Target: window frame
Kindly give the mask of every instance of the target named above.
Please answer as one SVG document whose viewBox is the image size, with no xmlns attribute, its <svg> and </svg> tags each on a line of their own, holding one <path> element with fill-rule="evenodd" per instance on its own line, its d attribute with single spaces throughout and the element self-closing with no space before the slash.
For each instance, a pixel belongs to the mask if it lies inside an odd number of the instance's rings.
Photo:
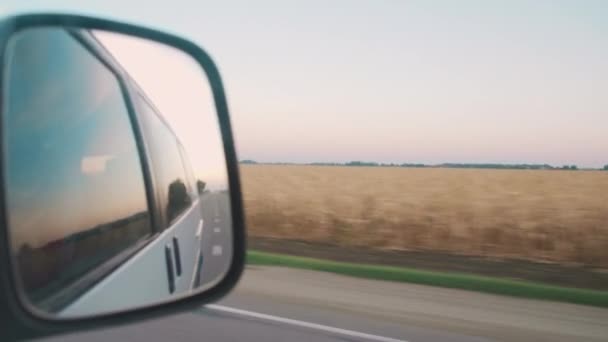
<svg viewBox="0 0 608 342">
<path fill-rule="evenodd" d="M 146 150 L 146 154 L 153 178 L 155 193 L 157 214 L 159 218 L 158 225 L 159 232 L 169 229 L 192 209 L 196 201 L 190 197 L 190 203 L 175 217 L 170 220 L 166 213 L 166 207 L 168 202 L 163 191 L 164 184 L 160 184 L 161 180 L 159 179 L 158 172 L 152 153 L 148 153 L 152 150 L 147 142 L 153 139 L 154 132 L 149 131 L 143 121 L 147 120 L 144 116 L 143 112 L 147 110 L 142 108 L 142 106 L 147 106 L 152 114 L 159 120 L 162 125 L 171 135 L 175 143 L 184 176 L 184 181 L 189 192 L 191 187 L 188 178 L 188 172 L 184 161 L 182 157 L 182 151 L 183 147 L 181 142 L 170 125 L 158 109 L 137 83 L 136 81 L 129 77 L 129 85 L 134 93 L 133 98 L 133 102 L 136 109 L 136 116 L 140 123 L 140 128 L 143 134 L 143 140 Z"/>
<path fill-rule="evenodd" d="M 190 160 L 187 152 L 184 146 L 178 140 L 179 150 L 183 167 L 184 167 L 188 185 L 188 191 L 189 191 L 194 203 L 198 198 L 198 194 L 196 186 L 196 177 Z"/>
<path fill-rule="evenodd" d="M 163 231 L 163 220 L 160 209 L 161 201 L 153 162 L 149 152 L 149 147 L 147 144 L 145 129 L 141 121 L 140 114 L 141 110 L 140 105 L 135 98 L 141 95 L 145 97 L 139 89 L 134 81 L 110 52 L 97 39 L 94 34 L 86 30 L 74 30 L 77 37 L 82 38 L 82 44 L 90 50 L 97 58 L 109 68 L 118 80 L 124 97 L 138 152 L 143 173 L 143 177 L 149 212 L 151 220 L 151 228 L 154 233 L 149 242 L 158 237 Z"/>
</svg>

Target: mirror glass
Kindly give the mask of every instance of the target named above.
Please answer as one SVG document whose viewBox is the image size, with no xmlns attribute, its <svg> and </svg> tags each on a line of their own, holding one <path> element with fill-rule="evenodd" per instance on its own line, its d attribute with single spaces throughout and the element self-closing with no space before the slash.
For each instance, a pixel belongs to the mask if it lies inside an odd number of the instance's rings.
<svg viewBox="0 0 608 342">
<path fill-rule="evenodd" d="M 224 147 L 210 85 L 202 68 L 189 54 L 168 45 L 116 33 L 61 27 L 36 27 L 15 32 L 9 41 L 3 66 L 2 95 L 2 122 L 5 204 L 7 211 L 7 223 L 16 281 L 27 307 L 51 317 L 72 318 L 127 310 L 168 301 L 210 288 L 222 279 L 231 264 L 232 225 Z"/>
</svg>

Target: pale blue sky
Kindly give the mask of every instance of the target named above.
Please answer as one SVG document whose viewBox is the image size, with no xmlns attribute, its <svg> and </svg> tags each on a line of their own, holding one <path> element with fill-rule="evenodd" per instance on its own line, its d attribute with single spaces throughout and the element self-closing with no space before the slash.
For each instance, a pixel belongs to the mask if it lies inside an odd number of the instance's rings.
<svg viewBox="0 0 608 342">
<path fill-rule="evenodd" d="M 236 135 L 239 157 L 264 161 L 331 161 L 370 160 L 384 162 L 514 162 L 568 164 L 597 167 L 608 163 L 608 1 L 383 1 L 379 0 L 283 1 L 102 1 L 96 4 L 71 0 L 50 2 L 30 1 L 25 5 L 14 1 L 0 5 L 5 11 L 52 10 L 102 15 L 168 30 L 188 37 L 200 44 L 214 57 L 224 77 Z"/>
</svg>

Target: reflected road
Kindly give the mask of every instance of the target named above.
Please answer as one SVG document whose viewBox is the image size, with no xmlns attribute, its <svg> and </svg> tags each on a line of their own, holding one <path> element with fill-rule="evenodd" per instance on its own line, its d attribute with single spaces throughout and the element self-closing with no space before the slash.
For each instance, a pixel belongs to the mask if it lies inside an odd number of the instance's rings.
<svg viewBox="0 0 608 342">
<path fill-rule="evenodd" d="M 226 257 L 232 255 L 232 243 L 231 245 L 232 236 L 229 195 L 224 192 L 205 192 L 200 196 L 203 221 L 203 229 L 201 247 L 203 252 L 202 283 L 204 284 L 222 276 L 229 266 L 231 259 Z"/>
</svg>

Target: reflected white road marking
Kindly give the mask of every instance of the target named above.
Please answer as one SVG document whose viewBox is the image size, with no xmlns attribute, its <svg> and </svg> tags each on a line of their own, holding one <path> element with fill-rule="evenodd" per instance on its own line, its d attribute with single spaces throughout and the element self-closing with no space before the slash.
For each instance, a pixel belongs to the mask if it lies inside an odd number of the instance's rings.
<svg viewBox="0 0 608 342">
<path fill-rule="evenodd" d="M 223 250 L 221 245 L 214 245 L 212 248 L 212 254 L 213 256 L 217 256 L 222 255 Z"/>
<path fill-rule="evenodd" d="M 202 236 L 203 226 L 203 220 L 202 218 L 199 222 L 199 227 L 198 225 L 197 231 L 195 235 L 199 240 Z"/>
<path fill-rule="evenodd" d="M 282 323 L 296 326 L 319 330 L 346 336 L 373 341 L 386 342 L 407 342 L 407 341 L 376 335 L 338 328 L 319 324 L 296 320 L 275 316 L 255 312 L 228 307 L 220 305 L 210 304 L 204 307 L 214 310 L 240 315 L 252 317 L 264 320 L 268 320 Z"/>
<path fill-rule="evenodd" d="M 219 233 L 221 232 L 221 228 L 220 227 L 216 227 L 213 229 L 214 233 Z"/>
</svg>

